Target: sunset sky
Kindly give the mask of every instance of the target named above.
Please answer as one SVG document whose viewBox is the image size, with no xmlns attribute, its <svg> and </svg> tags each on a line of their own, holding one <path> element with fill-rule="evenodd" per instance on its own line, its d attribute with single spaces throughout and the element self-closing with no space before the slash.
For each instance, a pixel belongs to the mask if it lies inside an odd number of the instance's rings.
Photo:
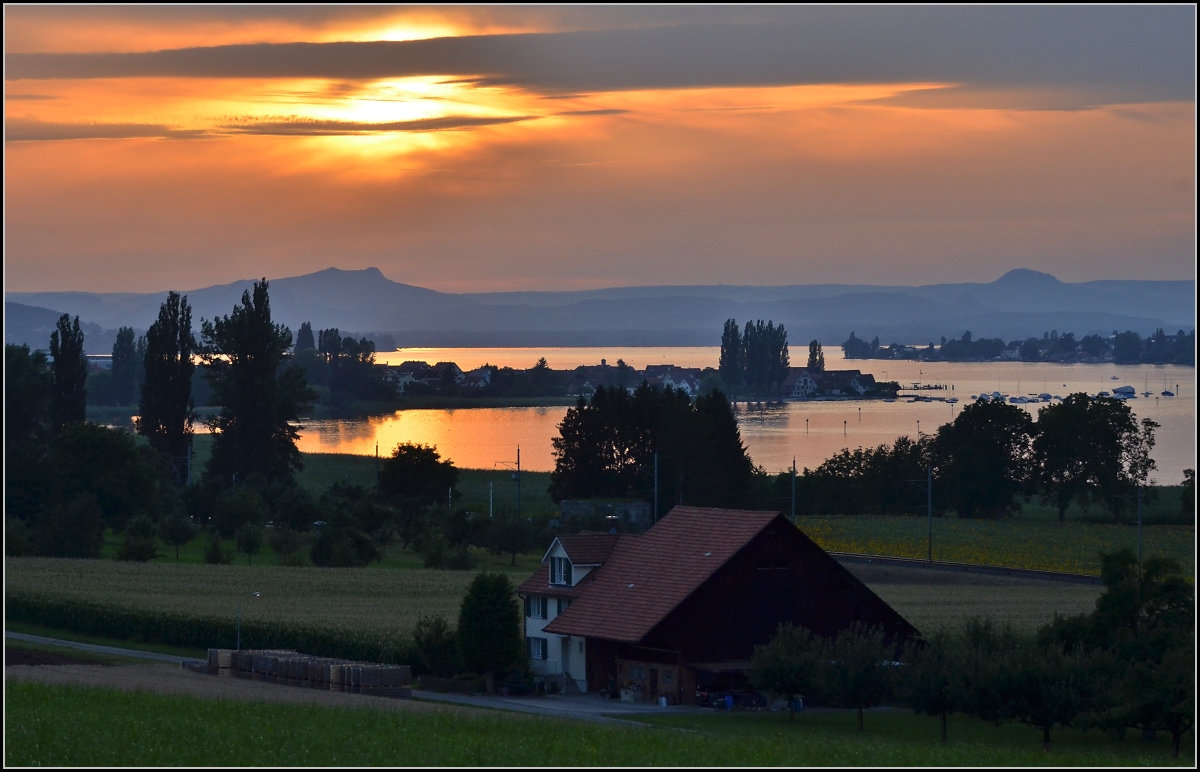
<svg viewBox="0 0 1200 772">
<path fill-rule="evenodd" d="M 936 283 L 993 280 L 1014 267 L 1044 270 L 1066 281 L 1193 278 L 1195 247 L 1195 8 L 1189 7 L 544 8 L 508 7 L 5 7 L 5 285 L 8 290 L 160 291 L 341 268 L 379 267 L 392 280 L 455 292 L 672 284 Z"/>
</svg>

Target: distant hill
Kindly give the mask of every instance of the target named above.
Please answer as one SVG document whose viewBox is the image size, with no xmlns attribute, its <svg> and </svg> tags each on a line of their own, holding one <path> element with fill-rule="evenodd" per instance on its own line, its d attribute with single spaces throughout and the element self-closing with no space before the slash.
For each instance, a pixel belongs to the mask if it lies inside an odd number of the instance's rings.
<svg viewBox="0 0 1200 772">
<path fill-rule="evenodd" d="M 795 344 L 815 338 L 833 346 L 853 332 L 868 340 L 877 335 L 884 343 L 924 343 L 970 331 L 977 337 L 1025 338 L 1053 329 L 1082 336 L 1130 329 L 1147 336 L 1156 328 L 1193 330 L 1195 321 L 1194 281 L 1103 281 L 1067 284 L 1048 274 L 1024 269 L 1011 271 L 993 282 L 931 285 L 910 287 L 853 285 L 623 287 L 569 292 L 445 293 L 392 281 L 375 268 L 349 271 L 331 268 L 316 273 L 270 281 L 273 316 L 295 330 L 307 320 L 317 329 L 338 326 L 343 332 L 391 334 L 399 345 L 546 346 L 575 345 L 718 345 L 724 320 L 772 319 L 786 325 Z M 38 342 L 45 325 L 11 329 L 13 317 L 32 318 L 32 310 L 62 309 L 108 331 L 124 325 L 143 331 L 154 321 L 166 292 L 145 294 L 60 292 L 8 294 L 6 340 L 30 334 Z M 198 329 L 200 319 L 229 313 L 253 280 L 186 291 Z"/>
<path fill-rule="evenodd" d="M 57 323 L 63 312 L 6 301 L 5 306 L 5 342 L 18 345 L 27 344 L 33 349 L 41 349 L 48 350 L 51 333 L 55 331 Z M 93 323 L 85 322 L 81 319 L 81 327 L 85 337 L 85 348 L 88 353 L 107 353 L 111 351 L 112 341 L 104 348 L 96 348 L 97 345 L 104 346 L 103 341 L 106 337 L 101 327 Z"/>
</svg>

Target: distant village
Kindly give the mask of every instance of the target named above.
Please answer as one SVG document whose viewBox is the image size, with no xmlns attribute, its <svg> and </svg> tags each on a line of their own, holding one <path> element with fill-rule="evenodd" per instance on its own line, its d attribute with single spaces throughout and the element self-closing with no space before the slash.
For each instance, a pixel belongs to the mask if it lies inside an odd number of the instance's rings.
<svg viewBox="0 0 1200 772">
<path fill-rule="evenodd" d="M 536 392 L 548 396 L 588 397 L 601 388 L 623 388 L 631 392 L 644 383 L 653 387 L 682 390 L 692 397 L 714 387 L 727 391 L 716 369 L 679 367 L 671 364 L 655 364 L 638 370 L 620 360 L 614 365 L 602 358 L 599 365 L 580 366 L 572 370 L 553 370 L 543 363 L 527 370 L 516 370 L 489 365 L 466 371 L 453 362 L 407 361 L 397 365 L 381 365 L 386 380 L 395 387 L 398 394 L 415 397 L 426 394 L 485 395 L 490 394 L 510 394 L 515 381 L 526 381 Z M 873 375 L 856 370 L 820 370 L 790 366 L 779 388 L 771 397 L 777 399 L 853 398 L 894 397 L 899 385 L 878 383 Z"/>
</svg>

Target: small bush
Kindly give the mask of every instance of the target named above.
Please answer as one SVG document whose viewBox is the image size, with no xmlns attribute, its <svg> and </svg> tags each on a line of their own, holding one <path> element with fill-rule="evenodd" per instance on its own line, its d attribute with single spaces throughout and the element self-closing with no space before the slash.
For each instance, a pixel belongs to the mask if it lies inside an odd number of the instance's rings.
<svg viewBox="0 0 1200 772">
<path fill-rule="evenodd" d="M 153 521 L 147 516 L 139 515 L 126 522 L 123 539 L 116 552 L 116 560 L 146 562 L 158 557 L 157 549 L 156 534 L 157 529 Z"/>
<path fill-rule="evenodd" d="M 421 542 L 421 554 L 424 568 L 455 570 L 469 570 L 474 568 L 477 562 L 475 557 L 470 551 L 468 545 L 462 544 L 451 546 L 445 535 L 439 532 L 433 532 L 426 535 Z"/>
<path fill-rule="evenodd" d="M 288 527 L 276 524 L 275 527 L 266 529 L 266 541 L 273 551 L 281 557 L 292 555 L 298 552 L 303 544 L 300 534 Z"/>
<path fill-rule="evenodd" d="M 423 615 L 418 619 L 413 632 L 414 647 L 421 663 L 428 672 L 435 676 L 444 678 L 452 675 L 457 668 L 456 648 L 457 644 L 456 632 L 445 618 L 439 615 Z"/>
<path fill-rule="evenodd" d="M 219 533 L 214 532 L 211 537 L 204 553 L 204 562 L 208 564 L 229 564 L 232 560 L 232 556 L 226 553 L 222 547 Z"/>
</svg>

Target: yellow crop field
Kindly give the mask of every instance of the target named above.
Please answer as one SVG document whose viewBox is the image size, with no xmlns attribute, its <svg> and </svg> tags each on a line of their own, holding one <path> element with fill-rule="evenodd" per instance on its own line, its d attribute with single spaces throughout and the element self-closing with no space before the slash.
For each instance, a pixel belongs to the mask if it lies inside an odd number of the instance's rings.
<svg viewBox="0 0 1200 772">
<path fill-rule="evenodd" d="M 1135 526 L 1019 519 L 999 521 L 934 517 L 932 541 L 933 560 L 1100 575 L 1100 552 L 1110 552 L 1123 547 L 1137 550 L 1137 530 Z M 929 544 L 927 519 L 918 517 L 851 516 L 847 517 L 801 517 L 796 520 L 799 527 L 820 546 L 830 551 L 925 559 Z M 1142 528 L 1143 555 L 1177 559 L 1189 575 L 1193 573 L 1195 564 L 1195 527 L 1181 525 L 1153 525 Z"/>
</svg>

